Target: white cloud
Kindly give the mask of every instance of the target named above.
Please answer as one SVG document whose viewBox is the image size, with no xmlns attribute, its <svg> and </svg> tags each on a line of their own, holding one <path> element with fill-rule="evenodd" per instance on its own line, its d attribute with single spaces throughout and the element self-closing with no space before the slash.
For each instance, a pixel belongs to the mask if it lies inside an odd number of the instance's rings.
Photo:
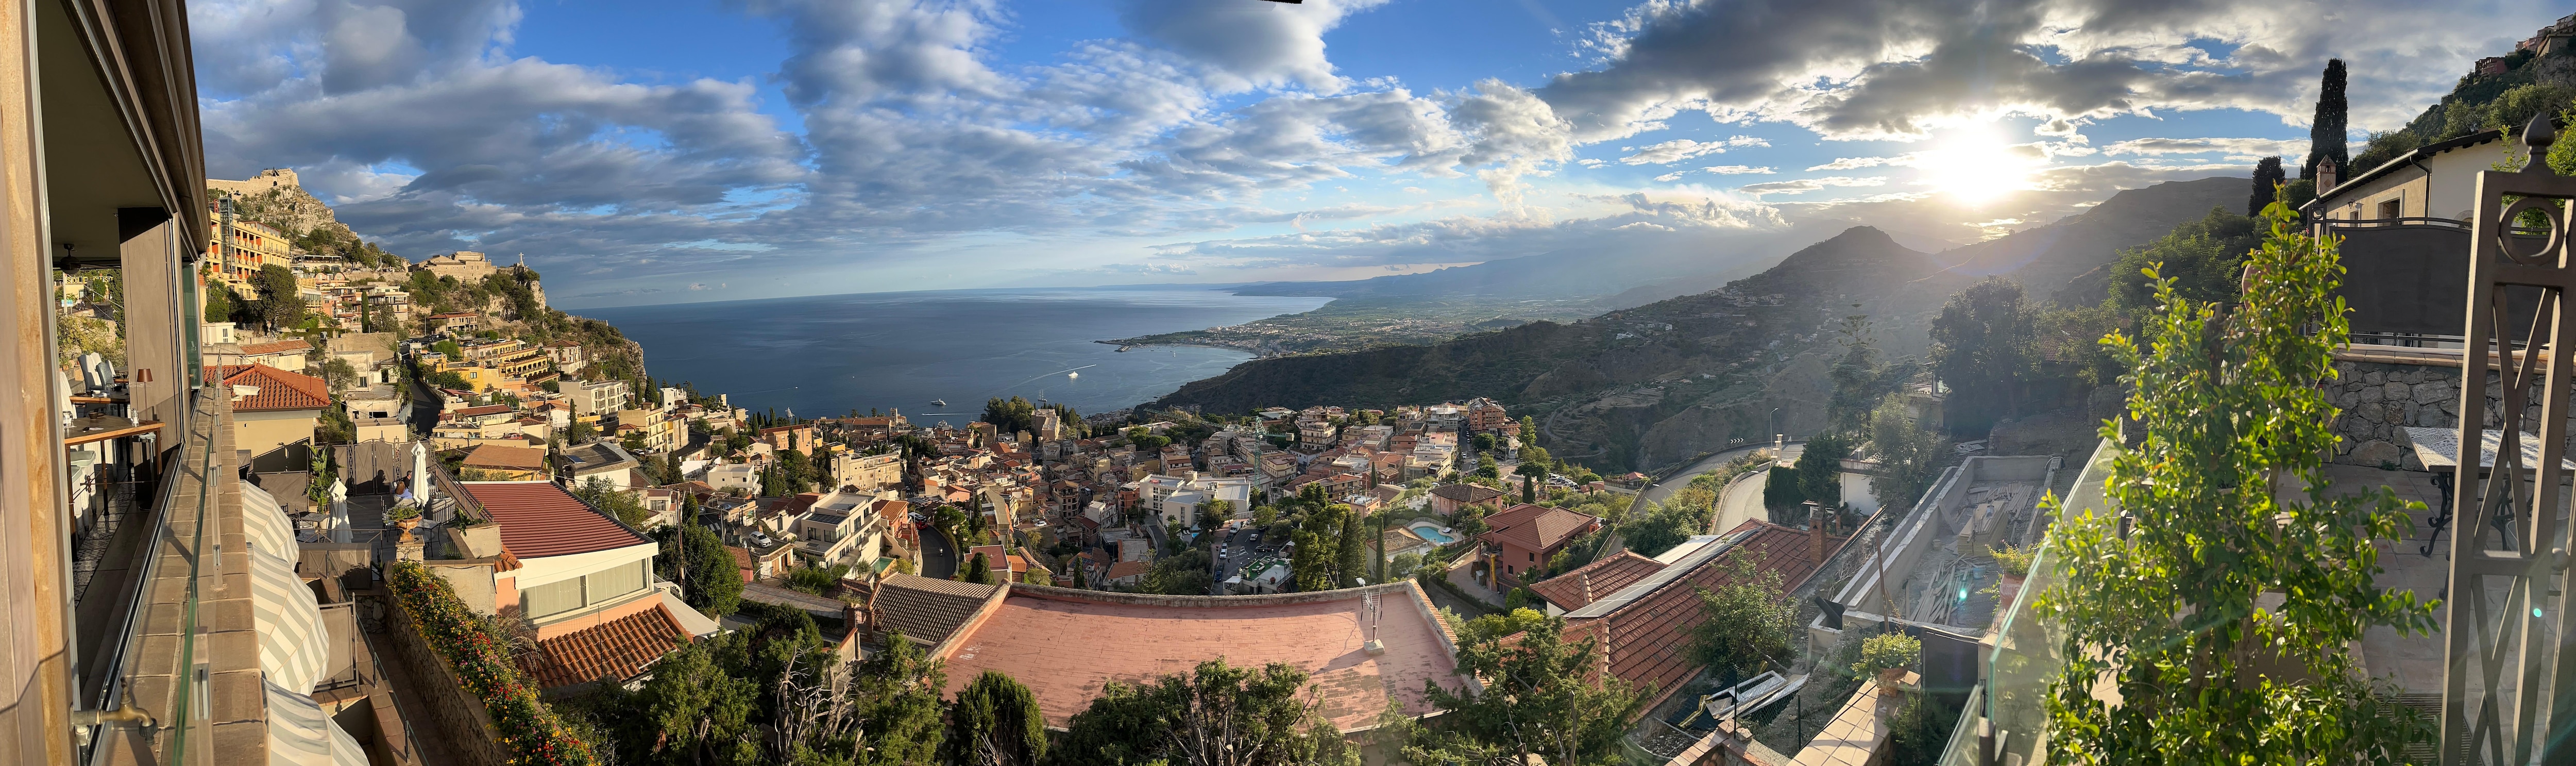
<svg viewBox="0 0 2576 766">
<path fill-rule="evenodd" d="M 2309 147 L 2308 142 L 2251 138 L 2146 138 L 2117 142 L 2101 148 L 2102 153 L 2112 155 L 2218 154 L 2248 156 L 2304 156 Z"/>
<path fill-rule="evenodd" d="M 1731 148 L 1748 147 L 1766 147 L 1770 145 L 1766 140 L 1752 136 L 1739 135 L 1726 139 L 1709 142 L 1701 142 L 1689 139 L 1679 139 L 1660 143 L 1633 150 L 1637 153 L 1620 158 L 1619 162 L 1629 165 L 1668 164 L 1704 155 L 1724 152 Z"/>
<path fill-rule="evenodd" d="M 1707 172 L 1722 175 L 1767 174 L 1775 173 L 1774 169 L 1767 167 L 1760 167 L 1741 165 L 1725 165 L 1701 168 Z"/>
<path fill-rule="evenodd" d="M 1885 185 L 1887 179 L 1883 177 L 1861 177 L 1830 176 L 1812 179 L 1802 179 L 1760 183 L 1739 187 L 1740 192 L 1757 196 L 1777 194 L 1800 194 L 1835 187 L 1872 187 Z"/>
<path fill-rule="evenodd" d="M 1645 0 L 1616 21 L 1594 26 L 1586 43 L 1606 62 L 1600 69 L 1561 74 L 1539 91 L 1587 142 L 1632 135 L 1684 110 L 1702 110 L 1722 121 L 1749 119 L 1791 122 L 1833 138 L 1919 138 L 1940 126 L 2017 113 L 2043 118 L 2042 135 L 2068 135 L 2083 121 L 2169 110 L 2236 108 L 2275 113 L 2292 125 L 2306 121 L 2323 60 L 2334 55 L 2356 63 L 2351 88 L 2355 127 L 2387 126 L 2408 118 L 2444 91 L 2478 54 L 2497 52 L 2562 11 L 2534 0 L 2484 0 L 2439 4 L 2397 0 L 2360 0 L 2343 3 L 2214 3 L 2165 0 L 1934 0 L 1898 3 L 1849 0 Z"/>
</svg>

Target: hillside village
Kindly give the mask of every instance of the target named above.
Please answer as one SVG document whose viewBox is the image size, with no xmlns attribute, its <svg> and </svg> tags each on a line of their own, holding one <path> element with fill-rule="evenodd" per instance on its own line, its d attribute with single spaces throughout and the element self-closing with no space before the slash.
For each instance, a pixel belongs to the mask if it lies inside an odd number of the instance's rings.
<svg viewBox="0 0 2576 766">
<path fill-rule="evenodd" d="M 2320 143 L 2293 181 L 2277 156 L 2252 173 L 2128 189 L 2069 219 L 1934 254 L 1858 225 L 1723 286 L 1565 322 L 1538 322 L 1430 343 L 1260 359 L 1133 409 L 1086 415 L 1062 404 L 993 398 L 971 422 L 921 421 L 896 409 L 777 412 L 649 373 L 645 350 L 610 325 L 550 307 L 541 275 L 519 258 L 459 249 L 413 259 L 359 238 L 285 168 L 204 184 L 205 250 L 173 258 L 176 314 L 133 300 L 156 294 L 124 262 L 64 260 L 53 282 L 73 611 L 131 615 L 150 642 L 226 648 L 212 698 L 270 750 L 337 764 L 688 762 L 1137 763 L 1214 698 L 1261 708 L 1262 763 L 1994 764 L 2042 761 L 2032 669 L 2066 667 L 2028 595 L 2068 577 L 2053 530 L 2072 523 L 2113 548 L 2196 523 L 2187 517 L 2108 521 L 2115 463 L 2150 448 L 2104 420 L 2156 402 L 2094 338 L 2186 325 L 2158 301 L 2250 302 L 2264 290 L 2306 290 L 2335 309 L 2316 385 L 2286 386 L 2327 416 L 2299 424 L 2301 470 L 2380 503 L 2347 556 L 2397 588 L 2444 588 L 2451 500 L 2463 403 L 2459 276 L 2431 270 L 2467 239 L 2465 182 L 2519 146 L 2542 149 L 2530 177 L 2576 173 L 2576 150 L 2547 149 L 2552 116 L 2576 117 L 2576 15 L 2503 56 L 2478 61 L 2436 119 L 2375 137 L 2357 158 Z M 2356 630 L 2331 653 L 2392 690 L 2392 716 L 2439 700 L 2438 633 Z M 2336 241 L 2334 288 L 2247 268 L 2262 244 Z M 194 683 L 176 661 L 120 693 Z M 186 592 L 185 629 L 144 599 Z M 1522 725 L 1557 727 L 1555 751 L 1514 740 Z M 199 560 L 222 582 L 198 623 Z M 148 753 L 151 726 L 102 748 Z M 170 522 L 193 505 L 184 557 Z"/>
</svg>

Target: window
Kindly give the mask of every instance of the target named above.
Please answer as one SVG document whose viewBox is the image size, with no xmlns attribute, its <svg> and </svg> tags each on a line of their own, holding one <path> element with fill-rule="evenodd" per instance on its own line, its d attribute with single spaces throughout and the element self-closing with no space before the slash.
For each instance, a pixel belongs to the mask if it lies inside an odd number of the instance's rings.
<svg viewBox="0 0 2576 766">
<path fill-rule="evenodd" d="M 573 578 L 526 589 L 521 592 L 523 612 L 530 618 L 547 616 L 573 610 L 584 605 L 581 589 L 583 578 Z"/>
<path fill-rule="evenodd" d="M 646 585 L 645 562 L 639 561 L 589 575 L 583 578 L 589 604 L 600 604 L 641 589 Z"/>
<path fill-rule="evenodd" d="M 589 606 L 604 604 L 643 589 L 648 583 L 647 562 L 638 561 L 581 577 L 577 577 L 524 589 L 521 594 L 523 612 L 530 618 L 539 618 L 563 613 Z"/>
<path fill-rule="evenodd" d="M 2394 219 L 2402 216 L 2402 198 L 2394 198 L 2378 202 L 2378 217 L 2382 219 Z"/>
</svg>

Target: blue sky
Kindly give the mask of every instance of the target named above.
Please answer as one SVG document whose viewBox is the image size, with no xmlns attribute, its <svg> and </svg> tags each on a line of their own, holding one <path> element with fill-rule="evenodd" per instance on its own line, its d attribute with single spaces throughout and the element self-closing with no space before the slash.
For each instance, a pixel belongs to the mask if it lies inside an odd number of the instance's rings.
<svg viewBox="0 0 2576 766">
<path fill-rule="evenodd" d="M 1354 278 L 1580 248 L 1695 246 L 1731 256 L 1730 244 L 1806 222 L 1877 224 L 1920 248 L 1962 243 L 2069 215 L 2123 187 L 2246 172 L 2257 155 L 2303 155 L 2317 71 L 2329 56 L 2352 61 L 2355 140 L 2413 117 L 2481 56 L 2502 52 L 2557 13 L 2539 2 L 2183 3 L 2039 0 L 1878 3 L 1829 0 L 1315 0 L 1295 6 L 1249 0 L 767 0 L 724 2 L 236 0 L 191 3 L 212 175 L 241 178 L 263 167 L 291 166 L 360 233 L 414 259 L 458 248 L 529 258 L 559 303 L 577 307 L 903 289 Z"/>
</svg>

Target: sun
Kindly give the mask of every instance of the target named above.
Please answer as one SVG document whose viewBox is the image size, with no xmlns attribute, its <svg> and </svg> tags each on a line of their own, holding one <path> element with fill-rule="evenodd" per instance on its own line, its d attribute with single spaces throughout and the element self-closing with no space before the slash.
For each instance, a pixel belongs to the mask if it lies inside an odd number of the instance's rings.
<svg viewBox="0 0 2576 766">
<path fill-rule="evenodd" d="M 2034 172 L 2044 163 L 2044 158 L 2024 146 L 2015 146 L 1994 130 L 1967 129 L 1942 137 L 1934 147 L 1914 154 L 1911 163 L 1918 173 L 1918 183 L 1929 186 L 1937 193 L 1961 204 L 1979 205 L 1993 201 L 2006 194 L 2032 188 Z"/>
</svg>

